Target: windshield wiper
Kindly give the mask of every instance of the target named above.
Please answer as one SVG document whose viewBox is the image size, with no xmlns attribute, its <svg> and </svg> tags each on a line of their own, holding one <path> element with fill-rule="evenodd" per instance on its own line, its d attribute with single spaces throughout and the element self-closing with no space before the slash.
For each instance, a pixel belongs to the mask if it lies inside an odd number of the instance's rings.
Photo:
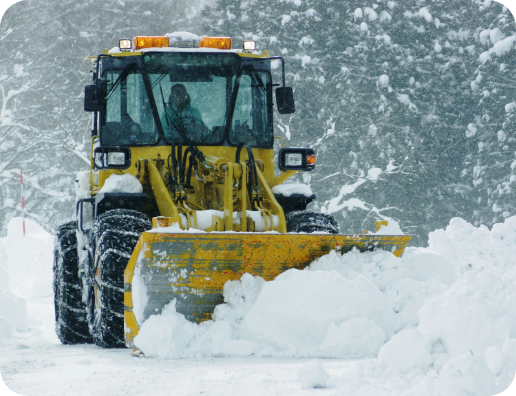
<svg viewBox="0 0 516 396">
<path fill-rule="evenodd" d="M 251 66 L 249 67 L 248 67 L 246 71 L 248 71 L 252 81 L 251 82 L 251 87 L 253 88 L 257 88 L 261 91 L 259 96 L 258 94 L 258 96 L 260 103 L 260 110 L 263 109 L 264 105 L 264 99 L 262 98 L 266 98 L 267 92 L 266 86 L 265 85 L 259 74 L 255 68 Z"/>
<path fill-rule="evenodd" d="M 153 89 L 156 85 L 160 84 L 160 88 L 161 86 L 161 82 L 167 74 L 163 74 L 159 76 L 153 84 L 152 82 L 152 87 Z"/>
<path fill-rule="evenodd" d="M 127 78 L 129 74 L 133 72 L 136 67 L 136 65 L 132 64 L 125 69 L 123 71 L 116 80 L 109 91 L 106 94 L 106 102 L 108 101 L 113 93 L 121 82 Z"/>
<path fill-rule="evenodd" d="M 233 117 L 236 105 L 236 102 L 239 89 L 240 81 L 242 73 L 241 69 L 239 69 L 235 77 L 235 80 L 229 105 L 226 109 L 227 113 L 226 114 L 226 120 L 225 129 L 224 134 L 225 132 L 225 137 L 229 142 L 229 135 L 231 127 Z"/>
</svg>

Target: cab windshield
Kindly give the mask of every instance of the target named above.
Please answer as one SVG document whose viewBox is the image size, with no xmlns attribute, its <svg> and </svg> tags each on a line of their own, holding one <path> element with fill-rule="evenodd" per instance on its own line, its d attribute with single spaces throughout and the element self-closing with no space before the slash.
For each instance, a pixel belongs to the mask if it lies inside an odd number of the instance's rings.
<svg viewBox="0 0 516 396">
<path fill-rule="evenodd" d="M 162 144 L 187 145 L 189 141 L 197 146 L 230 145 L 235 146 L 244 141 L 252 147 L 270 147 L 272 143 L 271 107 L 272 85 L 270 74 L 267 70 L 257 70 L 249 63 L 243 64 L 237 54 L 191 53 L 150 53 L 143 55 L 141 65 L 134 64 L 123 69 L 106 71 L 103 76 L 107 83 L 106 108 L 102 124 L 102 143 L 110 145 L 149 145 Z M 160 136 L 158 121 L 165 135 Z"/>
<path fill-rule="evenodd" d="M 105 101 L 106 105 L 105 110 L 102 114 L 101 131 L 101 141 L 103 145 L 121 145 L 125 146 L 146 145 L 154 145 L 158 143 L 160 137 L 156 127 L 151 107 L 145 87 L 141 71 L 132 66 L 122 70 L 118 69 L 110 70 L 103 74 L 107 92 Z"/>
<path fill-rule="evenodd" d="M 195 145 L 222 145 L 227 139 L 229 144 L 236 145 L 243 141 L 252 146 L 261 146 L 268 145 L 271 135 L 267 108 L 268 90 L 271 86 L 270 73 L 257 71 L 250 67 L 241 68 L 240 58 L 237 54 L 199 53 L 157 53 L 144 55 L 144 69 L 151 81 L 152 92 L 167 143 L 186 144 L 185 135 L 189 137 Z M 226 125 L 230 121 L 229 136 L 225 136 Z"/>
</svg>

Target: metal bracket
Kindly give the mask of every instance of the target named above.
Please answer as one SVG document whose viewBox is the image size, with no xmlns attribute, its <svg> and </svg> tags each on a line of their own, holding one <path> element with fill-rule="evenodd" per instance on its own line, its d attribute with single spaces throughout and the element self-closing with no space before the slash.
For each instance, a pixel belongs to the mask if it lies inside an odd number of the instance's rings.
<svg viewBox="0 0 516 396">
<path fill-rule="evenodd" d="M 76 209 L 77 229 L 80 231 L 84 233 L 83 224 L 83 203 L 86 202 L 93 204 L 95 203 L 95 198 L 86 198 L 78 201 L 76 205 Z M 95 206 L 93 206 L 93 216 L 91 217 L 94 217 L 94 210 Z"/>
</svg>

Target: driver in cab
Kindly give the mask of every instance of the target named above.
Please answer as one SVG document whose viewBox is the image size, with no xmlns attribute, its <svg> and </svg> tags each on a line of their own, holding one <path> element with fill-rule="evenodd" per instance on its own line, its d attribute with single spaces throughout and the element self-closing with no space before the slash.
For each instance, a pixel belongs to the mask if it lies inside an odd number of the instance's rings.
<svg viewBox="0 0 516 396">
<path fill-rule="evenodd" d="M 190 105 L 190 97 L 184 85 L 182 84 L 176 84 L 172 86 L 169 101 L 170 105 L 166 109 L 161 118 L 162 125 L 165 133 L 165 137 L 171 139 L 181 137 L 178 131 L 178 127 L 185 126 L 190 123 L 202 123 L 202 119 L 201 114 L 197 108 Z M 188 132 L 189 127 L 186 127 L 186 131 Z"/>
</svg>

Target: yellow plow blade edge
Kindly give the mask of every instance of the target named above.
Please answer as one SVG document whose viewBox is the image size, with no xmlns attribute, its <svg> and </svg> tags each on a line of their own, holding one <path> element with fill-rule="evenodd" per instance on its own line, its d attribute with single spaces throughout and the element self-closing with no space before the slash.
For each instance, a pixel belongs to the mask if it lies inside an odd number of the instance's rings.
<svg viewBox="0 0 516 396">
<path fill-rule="evenodd" d="M 144 232 L 140 237 L 126 268 L 124 276 L 124 307 L 126 342 L 128 346 L 132 346 L 132 340 L 138 334 L 139 326 L 151 315 L 161 313 L 162 308 L 176 298 L 176 310 L 189 320 L 197 323 L 210 319 L 216 305 L 223 303 L 223 286 L 229 280 L 239 280 L 244 273 L 260 276 L 269 282 L 281 273 L 292 268 L 302 269 L 316 259 L 335 249 L 344 253 L 356 248 L 361 251 L 368 251 L 378 248 L 390 251 L 396 256 L 400 257 L 412 236 L 394 236 L 363 234 L 355 235 L 307 234 L 245 233 L 176 233 Z"/>
</svg>

